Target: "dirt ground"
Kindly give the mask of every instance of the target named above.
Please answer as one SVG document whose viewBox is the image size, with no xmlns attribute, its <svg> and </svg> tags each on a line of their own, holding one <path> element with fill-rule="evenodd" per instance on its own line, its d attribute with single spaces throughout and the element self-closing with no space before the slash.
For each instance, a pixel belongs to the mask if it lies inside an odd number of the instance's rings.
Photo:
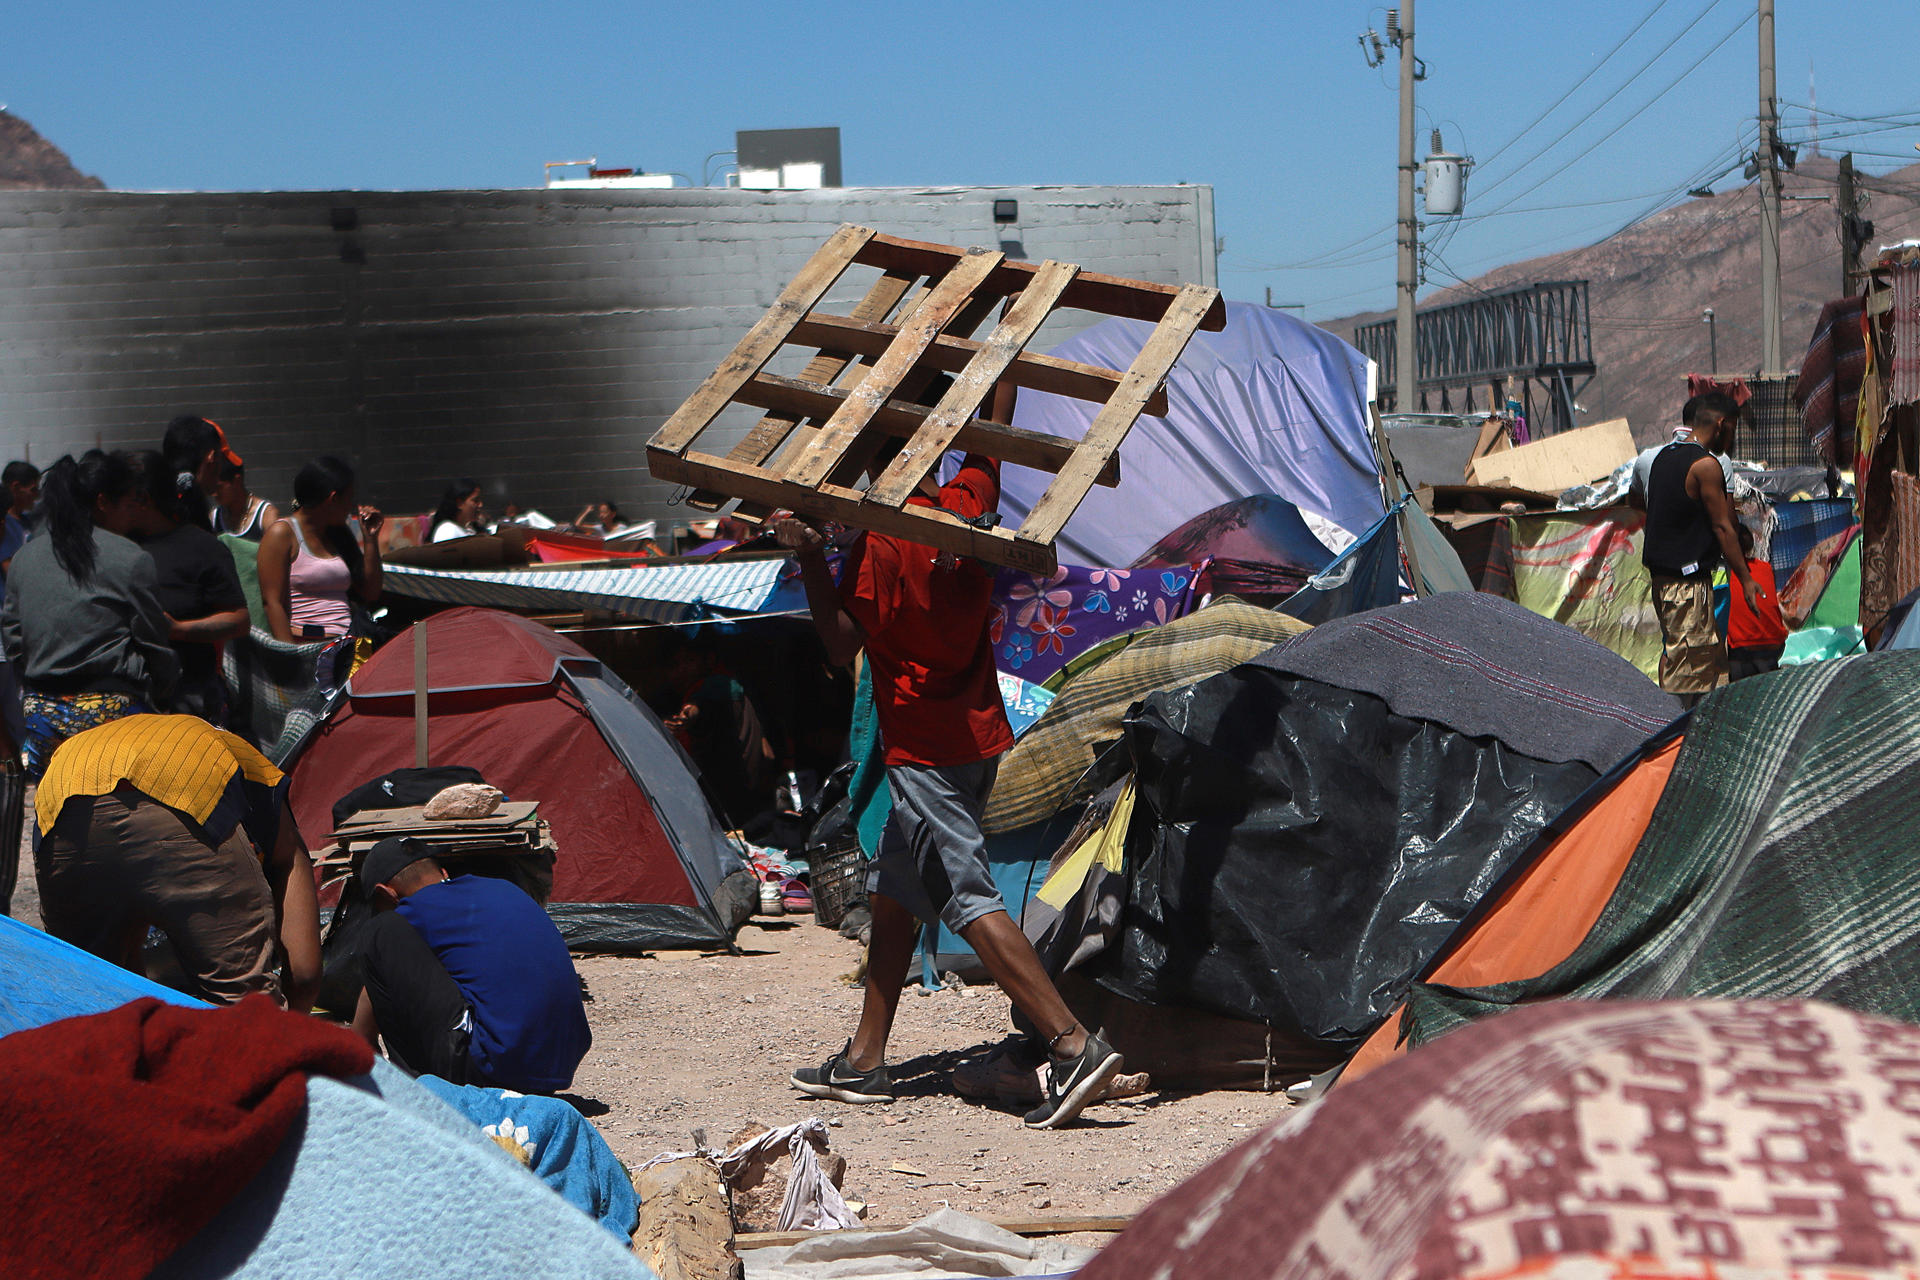
<svg viewBox="0 0 1920 1280">
<path fill-rule="evenodd" d="M 574 1091 L 617 1153 L 631 1164 L 687 1145 L 695 1127 L 720 1144 L 752 1120 L 778 1126 L 818 1114 L 832 1124 L 832 1146 L 847 1158 L 846 1192 L 869 1203 L 869 1222 L 902 1224 L 944 1204 L 988 1219 L 1134 1212 L 1287 1108 L 1285 1097 L 1253 1093 L 1157 1094 L 1091 1107 L 1077 1126 L 1059 1131 L 1029 1131 L 1017 1112 L 969 1102 L 954 1094 L 947 1072 L 966 1052 L 998 1041 L 1009 1031 L 1006 1002 L 995 987 L 906 994 L 889 1051 L 899 1100 L 890 1105 L 857 1107 L 805 1098 L 786 1083 L 793 1067 L 823 1061 L 853 1030 L 861 993 L 843 980 L 857 964 L 861 948 L 799 915 L 781 920 L 757 918 L 739 933 L 740 956 L 663 952 L 646 959 L 591 957 L 577 961 L 594 1001 L 588 1008 L 596 1043 L 576 1079 Z M 924 1171 L 925 1177 L 889 1171 L 896 1162 Z"/>
<path fill-rule="evenodd" d="M 902 1225 L 943 1204 L 988 1219 L 1131 1213 L 1288 1108 L 1284 1096 L 1253 1093 L 1155 1094 L 1091 1107 L 1076 1127 L 1047 1133 L 1025 1130 L 1018 1111 L 969 1102 L 955 1095 L 947 1073 L 968 1052 L 999 1041 L 1009 1030 L 1006 1002 L 992 986 L 904 996 L 889 1055 L 900 1099 L 891 1105 L 859 1107 L 805 1098 L 786 1084 L 793 1067 L 822 1061 L 852 1032 L 861 993 L 845 981 L 859 960 L 860 947 L 798 914 L 778 920 L 758 916 L 738 934 L 739 954 L 664 951 L 644 957 L 579 956 L 576 966 L 587 984 L 594 1045 L 567 1096 L 596 1126 L 629 1168 L 661 1153 L 689 1149 L 696 1129 L 720 1145 L 753 1121 L 776 1127 L 819 1114 L 831 1124 L 832 1146 L 847 1159 L 846 1194 L 868 1203 L 868 1223 Z M 13 916 L 40 925 L 31 856 L 24 850 Z M 923 1174 L 891 1172 L 899 1163 Z"/>
</svg>

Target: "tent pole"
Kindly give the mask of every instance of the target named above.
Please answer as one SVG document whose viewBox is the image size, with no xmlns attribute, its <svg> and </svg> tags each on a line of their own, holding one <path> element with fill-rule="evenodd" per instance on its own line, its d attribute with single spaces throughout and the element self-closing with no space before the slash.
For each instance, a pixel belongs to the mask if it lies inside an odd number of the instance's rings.
<svg viewBox="0 0 1920 1280">
<path fill-rule="evenodd" d="M 426 625 L 424 621 L 413 623 L 412 634 L 414 657 L 414 725 L 415 765 L 419 768 L 428 768 L 428 659 Z"/>
</svg>

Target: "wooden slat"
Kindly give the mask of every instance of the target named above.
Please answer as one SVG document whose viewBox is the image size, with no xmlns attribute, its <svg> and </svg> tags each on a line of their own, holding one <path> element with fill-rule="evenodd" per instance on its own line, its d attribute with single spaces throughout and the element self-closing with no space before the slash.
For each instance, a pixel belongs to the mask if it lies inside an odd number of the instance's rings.
<svg viewBox="0 0 1920 1280">
<path fill-rule="evenodd" d="M 1064 295 L 1059 305 L 1158 323 L 1180 292 L 1180 286 L 1163 285 L 1083 271 Z M 952 263 L 955 251 L 952 247 L 875 234 L 862 249 L 855 260 L 863 265 L 930 274 Z M 980 289 L 1006 297 L 1024 289 L 1038 267 L 1030 262 L 1004 260 Z M 1215 331 L 1225 328 L 1224 303 L 1216 294 L 1197 327 Z"/>
<path fill-rule="evenodd" d="M 1003 258 L 998 252 L 970 252 L 940 281 L 902 327 L 899 337 L 875 363 L 788 471 L 789 478 L 801 485 L 814 486 L 827 479 L 876 411 L 914 369 L 924 351 L 955 316 L 972 299 L 976 289 Z"/>
<path fill-rule="evenodd" d="M 835 231 L 782 292 L 772 307 L 754 324 L 733 351 L 656 433 L 648 447 L 677 453 L 686 449 L 726 406 L 736 390 L 761 369 L 789 338 L 792 329 L 832 286 L 875 232 L 848 224 Z"/>
<path fill-rule="evenodd" d="M 1120 372 L 1094 365 L 1023 351 L 1014 360 L 1002 378 L 1016 386 L 1101 403 L 1109 398 L 1120 382 Z M 795 327 L 791 340 L 795 344 L 870 357 L 883 353 L 898 331 L 894 326 L 815 312 Z M 949 373 L 960 372 L 982 347 L 981 342 L 942 334 L 926 352 L 921 364 Z M 1164 416 L 1167 411 L 1166 392 L 1162 387 L 1149 400 L 1142 413 L 1151 416 Z"/>
<path fill-rule="evenodd" d="M 836 485 L 809 488 L 792 484 L 775 472 L 695 451 L 680 455 L 648 446 L 648 466 L 653 475 L 668 481 L 729 491 L 745 499 L 894 536 L 939 550 L 1039 573 L 1051 573 L 1057 565 L 1053 546 L 1018 542 L 1005 528 L 978 528 L 941 509 L 920 507 L 897 509 L 866 504 L 860 491 Z"/>
<path fill-rule="evenodd" d="M 1016 1235 L 1032 1237 L 1090 1232 L 1117 1233 L 1126 1230 L 1132 1221 L 1132 1215 L 1087 1215 L 1068 1217 L 1019 1219 L 991 1219 L 992 1225 Z M 742 1250 L 795 1244 L 827 1234 L 819 1229 L 741 1233 L 736 1238 L 736 1247 Z M 864 1224 L 852 1230 L 876 1232 L 901 1229 L 893 1226 Z"/>
<path fill-rule="evenodd" d="M 1122 385 L 1093 420 L 1070 462 L 1061 469 L 1031 510 L 1016 535 L 1024 543 L 1050 545 L 1085 496 L 1099 470 L 1122 443 L 1153 389 L 1160 385 L 1219 296 L 1216 289 L 1187 284 L 1143 346 L 1123 378 Z"/>
<path fill-rule="evenodd" d="M 755 425 L 729 452 L 729 458 L 759 466 L 775 455 L 801 420 L 772 413 Z M 850 310 L 856 322 L 875 323 L 885 321 L 915 283 L 917 277 L 887 271 L 874 283 L 862 301 Z M 822 351 L 808 362 L 800 376 L 809 382 L 832 384 L 862 352 Z M 685 498 L 686 505 L 715 512 L 730 499 L 725 495 L 699 490 Z M 816 346 L 823 345 L 790 336 L 789 341 Z"/>
<path fill-rule="evenodd" d="M 1031 284 L 1018 296 L 972 360 L 963 369 L 911 439 L 867 490 L 867 502 L 896 507 L 905 503 L 952 444 L 1007 369 L 1049 314 L 1078 271 L 1074 265 L 1047 261 L 1035 275 Z"/>
<path fill-rule="evenodd" d="M 954 444 L 965 450 L 981 452 L 1008 463 L 1053 472 L 1065 465 L 1074 454 L 1076 442 L 984 419 L 972 419 L 963 424 Z M 764 372 L 736 393 L 738 403 L 814 418 L 828 417 L 850 392 L 841 388 L 816 386 Z M 897 438 L 910 439 L 921 429 L 930 411 L 925 406 L 893 399 L 876 410 L 871 426 Z M 1095 477 L 1095 483 L 1113 488 L 1120 481 L 1117 457 Z"/>
<path fill-rule="evenodd" d="M 790 437 L 777 462 L 768 464 L 784 474 L 805 454 L 824 423 L 838 407 L 837 402 L 817 415 L 810 415 Z M 857 436 L 836 468 L 827 478 L 829 483 L 845 484 L 858 477 L 877 441 Z M 894 322 L 895 327 L 907 324 L 930 295 L 932 282 L 924 282 L 905 299 Z M 917 396 L 924 390 L 925 382 L 934 375 L 929 371 L 917 367 L 903 379 L 900 389 L 902 394 Z M 850 375 L 843 384 L 844 389 L 850 391 L 871 372 L 872 362 L 851 366 Z M 955 323 L 964 324 L 968 313 L 964 313 Z"/>
<path fill-rule="evenodd" d="M 861 433 L 846 450 L 827 481 L 834 484 L 853 485 L 860 479 L 883 441 L 883 433 L 870 431 Z M 942 336 L 964 337 L 974 332 L 985 319 L 1001 306 L 1001 299 L 992 295 L 976 295 L 969 300 L 942 330 Z M 923 360 L 902 379 L 894 398 L 918 401 L 939 372 Z"/>
</svg>

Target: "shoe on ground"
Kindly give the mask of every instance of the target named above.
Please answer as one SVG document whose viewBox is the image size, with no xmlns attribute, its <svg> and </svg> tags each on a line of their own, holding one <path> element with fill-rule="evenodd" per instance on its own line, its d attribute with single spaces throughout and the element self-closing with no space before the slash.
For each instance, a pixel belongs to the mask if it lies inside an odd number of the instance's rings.
<svg viewBox="0 0 1920 1280">
<path fill-rule="evenodd" d="M 848 1060 L 850 1040 L 843 1049 L 831 1057 L 821 1067 L 805 1067 L 795 1070 L 790 1077 L 791 1086 L 813 1097 L 826 1098 L 852 1104 L 892 1103 L 894 1098 L 890 1076 L 884 1063 L 867 1072 L 857 1071 Z"/>
<path fill-rule="evenodd" d="M 1063 1127 L 1078 1117 L 1085 1107 L 1098 1099 L 1122 1066 L 1122 1056 L 1097 1034 L 1088 1032 L 1083 1050 L 1074 1059 L 1050 1062 L 1046 1073 L 1045 1096 L 1040 1105 L 1026 1115 L 1025 1123 L 1028 1128 L 1051 1129 Z"/>
</svg>

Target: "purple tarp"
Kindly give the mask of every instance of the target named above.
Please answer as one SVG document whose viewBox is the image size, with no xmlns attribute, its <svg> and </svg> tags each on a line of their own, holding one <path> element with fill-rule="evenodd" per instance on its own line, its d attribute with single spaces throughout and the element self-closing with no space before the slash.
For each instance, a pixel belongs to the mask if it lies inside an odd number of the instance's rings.
<svg viewBox="0 0 1920 1280">
<path fill-rule="evenodd" d="M 1251 495 L 1274 494 L 1357 535 L 1375 523 L 1384 512 L 1366 420 L 1367 361 L 1357 350 L 1331 333 L 1269 308 L 1229 302 L 1225 330 L 1197 333 L 1168 379 L 1169 412 L 1165 418 L 1140 417 L 1121 448 L 1121 486 L 1092 489 L 1058 540 L 1062 562 L 1117 565 L 1132 564 L 1160 538 L 1208 510 Z M 1136 321 L 1109 318 L 1053 349 L 1052 355 L 1125 370 L 1152 328 Z M 1098 406 L 1045 393 L 1022 391 L 1014 417 L 1015 425 L 1075 440 L 1083 436 Z M 1046 473 L 1010 466 L 1004 470 L 1001 508 L 1008 526 L 1017 526 L 1051 479 Z"/>
</svg>

